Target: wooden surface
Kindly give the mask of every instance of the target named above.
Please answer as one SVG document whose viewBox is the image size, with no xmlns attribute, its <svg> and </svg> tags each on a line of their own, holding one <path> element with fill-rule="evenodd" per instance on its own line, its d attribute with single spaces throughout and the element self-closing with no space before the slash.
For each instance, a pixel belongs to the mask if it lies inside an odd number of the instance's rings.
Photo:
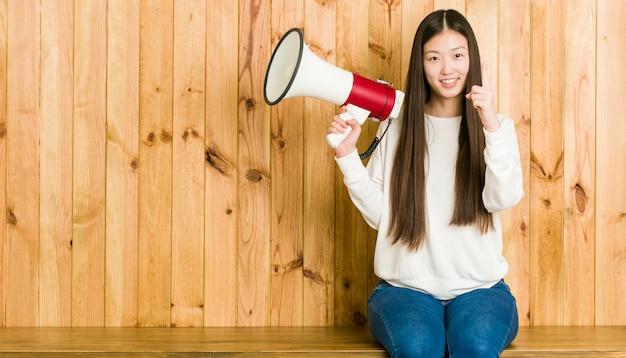
<svg viewBox="0 0 626 358">
<path fill-rule="evenodd" d="M 626 292 L 625 258 L 626 252 L 626 210 L 625 206 L 626 186 L 622 181 L 626 176 L 626 160 L 621 153 L 626 153 L 626 142 L 621 134 L 626 132 L 626 120 L 597 121 L 596 185 L 596 228 L 597 232 L 596 249 L 596 272 L 595 279 L 598 284 L 595 293 L 595 320 L 604 324 L 624 324 L 622 318 L 626 316 L 626 308 L 624 296 Z M 615 113 L 626 112 L 626 86 L 609 86 L 610 78 L 626 78 L 626 69 L 612 61 L 597 66 L 597 107 L 596 118 L 611 118 Z M 618 0 L 598 2 L 597 38 L 602 39 L 598 44 L 598 58 L 614 53 L 626 53 L 626 43 L 619 34 L 626 33 L 626 22 L 615 20 L 605 22 L 600 20 L 623 4 Z M 616 274 L 617 269 L 620 273 Z"/>
<path fill-rule="evenodd" d="M 138 192 L 139 210 L 138 241 L 137 326 L 170 326 L 172 251 L 172 154 L 173 61 L 173 1 L 143 0 L 141 2 L 139 97 L 139 141 L 139 188 Z"/>
<path fill-rule="evenodd" d="M 72 237 L 68 238 L 72 247 L 71 280 L 71 297 L 63 297 L 72 301 L 72 326 L 102 326 L 105 322 L 105 310 L 106 244 L 106 169 L 107 111 L 107 25 L 107 0 L 97 0 L 88 2 L 76 2 L 74 9 L 74 77 L 73 156 L 73 192 L 72 196 L 73 208 L 72 220 L 73 228 Z M 29 325 L 37 324 L 39 319 L 34 319 Z"/>
<path fill-rule="evenodd" d="M 37 2 L 33 0 L 25 1 L 15 2 L 8 9 L 9 17 L 23 19 L 25 25 L 21 25 L 17 22 L 8 21 L 7 63 L 15 63 L 7 69 L 7 88 L 12 88 L 6 92 L 7 110 L 6 135 L 1 140 L 6 141 L 6 164 L 0 167 L 6 168 L 6 189 L 6 221 L 2 223 L 6 234 L 3 250 L 3 264 L 5 292 L 6 325 L 25 326 L 34 324 L 38 318 L 39 276 L 39 258 L 40 244 L 39 233 L 40 161 L 40 154 L 39 128 L 41 119 L 39 90 L 40 46 L 41 36 Z"/>
<path fill-rule="evenodd" d="M 373 79 L 384 79 L 403 89 L 415 30 L 422 18 L 436 8 L 454 8 L 466 14 L 473 26 L 496 93 L 498 109 L 516 121 L 526 196 L 519 205 L 501 214 L 509 272 L 506 279 L 517 299 L 521 325 L 626 325 L 626 169 L 625 160 L 626 74 L 623 63 L 626 8 L 621 0 L 456 0 L 220 1 L 198 0 L 0 0 L 0 326 L 127 327 L 298 326 L 364 325 L 367 321 L 367 298 L 377 281 L 372 268 L 376 232 L 368 227 L 350 201 L 325 138 L 327 127 L 337 107 L 311 98 L 289 98 L 272 108 L 264 103 L 262 89 L 267 62 L 280 37 L 291 27 L 300 27 L 311 50 L 323 60 Z M 368 121 L 359 144 L 361 151 L 372 141 L 377 125 Z"/>
<path fill-rule="evenodd" d="M 22 328 L 0 329 L 0 355 L 25 356 L 89 356 L 93 357 L 118 355 L 129 356 L 174 357 L 225 356 L 318 356 L 322 357 L 345 356 L 357 356 L 386 357 L 386 352 L 371 336 L 367 328 L 351 327 L 306 327 L 274 328 L 264 327 L 250 328 L 241 327 L 237 328 Z M 502 357 L 626 357 L 626 327 L 522 327 L 515 342 L 503 352 Z"/>
<path fill-rule="evenodd" d="M 107 172 L 106 207 L 106 271 L 105 326 L 129 326 L 137 323 L 137 286 L 138 228 L 139 144 L 138 137 L 139 123 L 136 119 L 139 115 L 139 22 L 140 7 L 138 2 L 125 2 L 125 0 L 109 0 L 108 20 L 111 25 L 108 30 L 108 52 L 120 54 L 107 63 L 107 149 L 106 168 Z"/>
<path fill-rule="evenodd" d="M 594 327 L 588 326 L 584 327 L 568 326 L 536 326 L 534 327 L 520 327 L 518 335 L 514 341 L 503 353 L 501 357 L 562 357 L 626 357 L 626 326 L 598 326 Z"/>
</svg>

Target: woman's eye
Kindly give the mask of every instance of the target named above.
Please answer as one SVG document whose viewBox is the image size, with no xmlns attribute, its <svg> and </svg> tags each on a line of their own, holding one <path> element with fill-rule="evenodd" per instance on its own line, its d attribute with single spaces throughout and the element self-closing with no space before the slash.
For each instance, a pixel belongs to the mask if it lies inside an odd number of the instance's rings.
<svg viewBox="0 0 626 358">
<path fill-rule="evenodd" d="M 454 57 L 458 58 L 462 58 L 463 56 L 463 54 L 459 53 L 454 55 L 456 56 Z"/>
</svg>

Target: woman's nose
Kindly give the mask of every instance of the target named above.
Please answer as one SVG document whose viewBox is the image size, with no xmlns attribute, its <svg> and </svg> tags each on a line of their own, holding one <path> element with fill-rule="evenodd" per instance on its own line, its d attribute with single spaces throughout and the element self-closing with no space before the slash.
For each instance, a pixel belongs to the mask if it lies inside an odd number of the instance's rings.
<svg viewBox="0 0 626 358">
<path fill-rule="evenodd" d="M 444 59 L 441 63 L 442 64 L 441 71 L 442 74 L 448 74 L 452 72 L 452 67 L 449 61 L 449 60 Z"/>
</svg>

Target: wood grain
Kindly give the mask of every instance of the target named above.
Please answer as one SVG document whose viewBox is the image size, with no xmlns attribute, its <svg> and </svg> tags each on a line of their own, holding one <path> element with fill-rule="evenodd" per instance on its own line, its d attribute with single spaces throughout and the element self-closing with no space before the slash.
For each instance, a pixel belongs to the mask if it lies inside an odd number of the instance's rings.
<svg viewBox="0 0 626 358">
<path fill-rule="evenodd" d="M 174 38 L 173 121 L 173 163 L 172 220 L 174 224 L 172 230 L 172 295 L 171 326 L 176 327 L 193 327 L 202 326 L 204 321 L 204 274 L 204 180 L 205 147 L 204 142 L 205 114 L 205 72 L 204 68 L 206 48 L 204 36 L 206 32 L 206 2 L 199 0 L 174 1 Z"/>
<path fill-rule="evenodd" d="M 173 0 L 166 1 L 156 0 L 141 0 L 140 19 L 139 121 L 139 189 L 138 258 L 138 290 L 137 305 L 139 326 L 170 326 L 171 288 L 172 214 L 172 135 L 173 77 Z"/>
<path fill-rule="evenodd" d="M 41 21 L 42 30 L 41 77 L 41 103 L 42 119 L 41 126 L 43 135 L 40 141 L 42 160 L 40 164 L 41 181 L 40 218 L 40 255 L 39 270 L 40 275 L 39 304 L 39 325 L 46 327 L 71 326 L 72 230 L 72 158 L 73 96 L 64 94 L 73 94 L 73 9 L 68 2 L 50 1 L 43 1 Z"/>
<path fill-rule="evenodd" d="M 0 190 L 7 187 L 7 88 L 8 29 L 7 21 L 8 17 L 7 1 L 0 1 Z M 3 269 L 0 272 L 0 327 L 4 327 L 6 322 L 5 296 L 6 288 L 6 263 L 5 258 L 6 236 L 7 211 L 6 190 L 4 195 L 0 195 L 0 265 Z"/>
<path fill-rule="evenodd" d="M 238 210 L 237 193 L 238 188 L 237 149 L 238 121 L 234 120 L 238 115 L 238 62 L 231 60 L 238 57 L 238 33 L 230 30 L 238 20 L 238 1 L 233 1 L 212 2 L 207 12 L 206 79 L 205 148 L 205 254 L 204 325 L 209 326 L 235 326 L 237 322 L 237 227 Z M 209 34 L 221 34 L 213 37 Z"/>
<path fill-rule="evenodd" d="M 500 7 L 498 58 L 497 67 L 492 66 L 492 72 L 497 69 L 499 79 L 497 96 L 498 100 L 498 110 L 515 121 L 517 137 L 524 180 L 524 197 L 520 203 L 506 212 L 500 214 L 503 228 L 504 244 L 504 253 L 509 265 L 509 272 L 505 278 L 517 300 L 518 314 L 521 325 L 530 325 L 529 293 L 530 289 L 529 250 L 530 227 L 529 218 L 531 193 L 529 182 L 531 126 L 530 119 L 530 102 L 531 98 L 530 87 L 530 0 L 517 1 L 510 6 L 504 6 L 510 3 L 503 0 Z"/>
<path fill-rule="evenodd" d="M 499 111 L 515 120 L 523 169 L 525 196 L 521 203 L 501 214 L 509 272 L 506 278 L 516 296 L 522 325 L 626 325 L 626 286 L 624 253 L 626 174 L 623 163 L 626 77 L 619 55 L 625 51 L 622 0 L 541 1 L 521 0 L 436 0 L 413 2 L 395 0 L 321 1 L 94 0 L 0 0 L 0 257 L 0 326 L 144 326 L 294 326 L 365 325 L 367 298 L 377 281 L 372 261 L 377 233 L 368 227 L 350 201 L 324 136 L 337 107 L 312 98 L 290 98 L 271 108 L 263 100 L 263 81 L 269 58 L 281 35 L 292 26 L 302 28 L 308 47 L 322 60 L 373 79 L 382 78 L 403 89 L 415 31 L 422 18 L 436 8 L 454 8 L 466 14 L 473 26 L 496 93 Z M 361 151 L 369 144 L 378 125 L 368 121 L 358 144 Z"/>
<path fill-rule="evenodd" d="M 614 79 L 626 79 L 626 71 L 621 61 L 614 57 L 615 54 L 626 53 L 626 44 L 620 35 L 626 31 L 626 23 L 622 20 L 626 10 L 619 0 L 597 2 L 597 58 L 596 67 L 597 71 L 596 94 L 596 180 L 594 188 L 596 195 L 596 212 L 595 225 L 596 229 L 595 316 L 595 323 L 605 325 L 626 324 L 626 307 L 623 303 L 626 292 L 626 194 L 626 170 L 623 153 L 626 153 L 626 141 L 623 136 L 626 131 L 626 122 L 620 119 L 626 115 L 626 88 L 620 80 L 616 86 Z"/>
<path fill-rule="evenodd" d="M 105 270 L 105 257 L 106 131 L 107 18 L 106 1 L 98 0 L 87 2 L 77 2 L 74 7 L 75 15 L 74 89 L 73 202 L 72 322 L 72 326 L 102 326 L 104 322 Z"/>
<path fill-rule="evenodd" d="M 596 82 L 595 72 L 596 66 L 595 58 L 596 16 L 595 1 L 581 0 L 574 6 L 566 6 L 564 12 L 564 29 L 576 29 L 564 32 L 565 49 L 564 56 L 567 60 L 564 67 L 564 96 L 563 100 L 564 154 L 564 247 L 563 276 L 561 286 L 563 290 L 565 311 L 563 325 L 593 325 L 595 321 L 594 316 L 594 292 L 587 287 L 595 281 L 595 174 L 596 142 L 595 115 L 596 111 L 594 98 Z"/>
<path fill-rule="evenodd" d="M 8 17 L 22 19 L 24 23 L 8 21 L 8 57 L 7 88 L 11 89 L 7 94 L 6 102 L 7 108 L 7 144 L 6 201 L 6 238 L 4 254 L 6 326 L 36 326 L 39 322 L 38 302 L 39 282 L 39 245 L 40 155 L 39 132 L 41 122 L 41 114 L 39 106 L 40 97 L 39 93 L 40 79 L 38 75 L 41 51 L 40 44 L 41 38 L 39 29 L 41 25 L 39 15 L 40 8 L 38 1 L 28 1 L 12 2 L 8 8 Z"/>
<path fill-rule="evenodd" d="M 562 99 L 563 89 L 560 84 L 563 80 L 562 51 L 563 29 L 562 7 L 558 0 L 547 3 L 531 2 L 531 46 L 530 50 L 532 75 L 529 89 L 533 95 L 530 104 L 530 113 L 532 120 L 532 133 L 542 133 L 531 136 L 530 179 L 530 191 L 532 196 L 530 211 L 530 229 L 532 234 L 530 244 L 530 293 L 530 320 L 533 325 L 559 324 L 564 322 L 564 316 L 570 308 L 564 306 L 562 281 L 564 255 L 563 222 L 563 124 Z"/>
<path fill-rule="evenodd" d="M 302 227 L 303 219 L 303 166 L 292 166 L 292 163 L 302 163 L 304 154 L 303 147 L 304 139 L 302 135 L 304 118 L 302 98 L 291 98 L 272 108 L 270 113 L 271 147 L 270 155 L 272 176 L 271 187 L 271 246 L 270 250 L 271 270 L 270 305 L 270 326 L 302 326 L 304 309 L 302 292 L 304 283 L 303 266 L 303 232 Z M 295 27 L 304 28 L 304 1 L 285 0 L 272 2 L 271 43 L 273 50 L 286 31 Z"/>
<path fill-rule="evenodd" d="M 151 357 L 200 357 L 209 355 L 215 357 L 250 356 L 268 356 L 291 357 L 295 356 L 342 357 L 388 357 L 382 346 L 374 340 L 367 329 L 359 327 L 253 327 L 218 327 L 212 328 L 53 328 L 40 329 L 26 328 L 12 328 L 0 334 L 0 356 L 8 355 L 22 357 L 63 355 L 69 357 L 85 356 L 96 357 L 118 356 Z M 626 328 L 622 326 L 606 327 L 521 327 L 513 343 L 502 353 L 501 357 L 626 357 Z"/>
<path fill-rule="evenodd" d="M 250 0 L 240 0 L 240 32 L 239 64 L 238 143 L 238 180 L 239 184 L 238 199 L 239 206 L 238 225 L 238 325 L 247 326 L 263 326 L 269 324 L 269 300 L 268 296 L 270 281 L 270 247 L 269 240 L 271 216 L 270 195 L 270 112 L 263 103 L 263 80 L 267 63 L 270 57 L 270 11 L 269 2 Z"/>
<path fill-rule="evenodd" d="M 139 9 L 139 1 L 110 0 L 108 16 L 108 54 L 116 54 L 107 61 L 107 129 L 106 168 L 107 172 L 106 185 L 106 269 L 105 326 L 137 326 L 137 308 L 138 204 L 138 177 L 139 155 L 138 141 L 139 121 Z"/>
</svg>

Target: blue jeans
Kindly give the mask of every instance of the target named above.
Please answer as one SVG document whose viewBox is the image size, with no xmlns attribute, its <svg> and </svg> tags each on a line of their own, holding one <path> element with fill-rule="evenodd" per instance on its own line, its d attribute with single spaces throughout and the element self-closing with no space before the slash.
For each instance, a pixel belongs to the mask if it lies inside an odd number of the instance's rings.
<svg viewBox="0 0 626 358">
<path fill-rule="evenodd" d="M 368 305 L 369 325 L 372 335 L 382 344 L 392 357 L 464 357 L 496 357 L 514 340 L 518 330 L 518 318 L 515 298 L 510 292 L 509 288 L 503 280 L 488 289 L 478 289 L 459 296 L 449 301 L 440 301 L 429 295 L 415 290 L 394 287 L 384 281 L 380 282 L 370 297 Z"/>
</svg>

